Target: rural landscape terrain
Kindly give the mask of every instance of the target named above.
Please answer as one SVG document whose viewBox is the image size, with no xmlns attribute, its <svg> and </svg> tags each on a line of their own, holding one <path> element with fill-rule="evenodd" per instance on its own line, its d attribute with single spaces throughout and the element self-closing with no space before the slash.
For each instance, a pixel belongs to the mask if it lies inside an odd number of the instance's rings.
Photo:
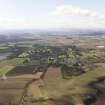
<svg viewBox="0 0 105 105">
<path fill-rule="evenodd" d="M 36 32 L 32 31 L 30 32 L 26 31 L 26 32 L 21 31 L 17 32 L 7 32 L 5 33 L 1 32 L 0 37 L 0 105 L 105 105 L 105 62 L 105 31 L 88 31 L 90 30 L 82 32 L 80 30 L 78 33 L 68 32 Z"/>
</svg>

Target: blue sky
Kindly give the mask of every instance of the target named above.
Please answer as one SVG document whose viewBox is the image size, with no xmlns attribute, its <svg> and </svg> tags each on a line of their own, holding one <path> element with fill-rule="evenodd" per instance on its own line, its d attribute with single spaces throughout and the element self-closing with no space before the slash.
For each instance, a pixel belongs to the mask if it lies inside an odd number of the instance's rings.
<svg viewBox="0 0 105 105">
<path fill-rule="evenodd" d="M 17 29 L 17 28 L 21 29 L 28 28 L 39 28 L 43 29 L 52 28 L 73 27 L 78 28 L 105 28 L 105 0 L 0 0 L 0 28 L 3 29 Z"/>
</svg>

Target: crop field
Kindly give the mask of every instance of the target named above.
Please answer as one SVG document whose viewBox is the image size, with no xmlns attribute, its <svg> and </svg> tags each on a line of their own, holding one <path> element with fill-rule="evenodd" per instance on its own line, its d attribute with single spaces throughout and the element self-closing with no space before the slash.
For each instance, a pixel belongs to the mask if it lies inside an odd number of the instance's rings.
<svg viewBox="0 0 105 105">
<path fill-rule="evenodd" d="M 13 58 L 15 59 L 1 61 L 0 64 L 0 76 L 5 75 L 9 72 L 14 68 L 16 68 L 14 67 L 20 64 L 22 64 L 25 59 L 26 58 Z"/>
<path fill-rule="evenodd" d="M 20 102 L 24 92 L 24 89 L 22 89 L 18 86 L 18 88 L 20 88 L 20 89 L 18 89 L 16 88 L 15 90 L 14 87 L 11 86 L 11 87 L 8 87 L 12 89 L 8 89 L 7 83 L 5 87 L 6 87 L 6 89 L 5 88 L 4 89 L 0 89 L 0 103 L 3 103 L 3 104 L 9 104 L 9 103 L 16 104 L 16 105 L 19 104 L 20 101 Z M 14 84 L 11 84 L 11 85 L 14 85 Z M 18 85 L 19 85 L 19 84 Z"/>
<path fill-rule="evenodd" d="M 76 37 L 62 36 L 49 36 L 51 37 L 47 36 L 45 37 L 40 37 L 40 39 L 35 38 L 35 39 L 32 40 L 34 41 L 28 41 L 20 42 L 20 45 L 18 46 L 23 46 L 24 45 L 24 47 L 30 46 L 30 47 L 35 44 L 43 45 L 48 46 L 46 45 L 53 46 L 60 46 L 71 45 L 75 45 L 79 47 L 86 48 L 96 48 L 97 45 L 105 45 L 105 38 L 101 38 L 91 37 Z M 91 47 L 90 45 L 91 42 Z M 24 44 L 22 44 L 23 42 Z"/>
<path fill-rule="evenodd" d="M 105 76 L 105 71 L 104 66 L 105 68 L 105 63 L 100 63 L 102 64 L 97 64 L 98 66 L 98 68 L 92 71 L 87 72 L 87 73 L 76 77 L 72 77 L 70 80 L 66 80 L 62 79 L 61 74 L 62 73 L 60 73 L 58 68 L 51 68 L 47 69 L 49 70 L 44 77 L 45 78 L 41 81 L 39 81 L 32 83 L 31 88 L 28 90 L 32 89 L 33 93 L 34 92 L 38 94 L 33 98 L 37 100 L 38 97 L 40 97 L 39 100 L 40 102 L 40 98 L 44 99 L 46 103 L 46 105 L 49 105 L 49 103 L 47 103 L 47 100 L 51 99 L 53 103 L 53 104 L 50 105 L 56 105 L 56 102 L 62 102 L 66 100 L 66 102 L 70 102 L 70 99 L 72 99 L 71 102 L 72 102 L 76 105 L 84 105 L 83 99 L 84 100 L 86 97 L 86 93 L 88 96 L 88 94 L 96 91 L 92 89 L 87 86 L 91 81 L 96 81 L 97 79 L 97 78 Z M 33 105 L 44 105 L 45 103 L 41 102 L 43 103 L 36 103 Z M 54 75 L 53 72 L 53 71 L 56 71 Z M 32 105 L 30 104 L 32 103 L 28 104 L 26 105 Z M 62 105 L 64 104 L 59 104 Z M 35 91 L 34 89 L 35 87 Z M 66 105 L 65 103 L 64 105 Z"/>
<path fill-rule="evenodd" d="M 17 66 L 9 72 L 6 74 L 10 76 L 16 75 L 14 76 L 18 75 L 29 74 L 33 74 L 34 70 L 35 70 L 35 66 L 33 65 L 30 65 L 26 66 Z"/>
<path fill-rule="evenodd" d="M 105 76 L 105 63 L 99 63 L 97 64 L 98 68 L 97 69 L 90 71 L 89 71 L 85 74 L 75 77 L 73 77 L 69 80 L 64 80 L 62 77 L 61 71 L 60 68 L 55 67 L 51 67 L 49 68 L 44 76 L 43 80 L 34 81 L 28 88 L 27 94 L 32 95 L 33 99 L 37 100 L 38 99 L 46 99 L 44 100 L 53 99 L 55 103 L 57 100 L 58 104 L 61 100 L 63 104 L 63 99 L 69 102 L 70 102 L 69 100 L 71 97 L 72 95 L 72 101 L 74 101 L 73 103 L 79 104 L 82 103 L 81 105 L 85 105 L 82 102 L 83 96 L 92 92 L 93 90 L 87 87 L 86 89 L 86 87 L 90 82 L 96 80 L 96 78 L 100 77 Z M 10 74 L 13 76 L 7 76 L 7 80 L 0 80 L 0 103 L 15 103 L 16 105 L 19 104 L 24 93 L 24 90 L 27 83 L 36 78 L 37 78 L 36 74 L 34 75 L 30 74 L 26 72 L 26 75 L 24 72 L 21 76 L 20 74 L 22 73 L 18 71 L 21 69 L 22 72 L 22 70 L 20 67 L 19 69 L 12 74 L 13 71 L 10 71 Z M 36 103 L 35 105 L 39 104 L 44 105 L 44 104 L 47 105 L 47 103 Z M 10 97 L 11 98 L 6 98 L 6 97 Z M 28 67 L 27 70 L 29 70 L 29 68 Z M 55 105 L 54 103 L 51 105 Z M 22 69 L 25 70 L 26 70 L 26 68 L 25 69 Z M 19 75 L 16 74 L 20 73 L 19 74 Z M 63 97 L 67 96 L 66 97 L 66 98 Z M 28 105 L 27 103 L 26 105 Z M 30 103 L 29 105 L 31 105 Z M 33 69 L 32 70 L 33 72 Z M 39 74 L 40 76 L 40 73 Z"/>
<path fill-rule="evenodd" d="M 19 104 L 20 101 L 22 97 L 22 95 L 24 91 L 23 89 L 17 89 L 19 90 L 15 89 L 5 89 L 7 90 L 0 89 L 0 101 L 1 105 L 2 103 L 6 105 L 7 103 L 7 105 L 11 103 L 11 104 L 15 104 L 15 105 Z"/>
<path fill-rule="evenodd" d="M 0 67 L 2 67 L 6 65 L 15 66 L 16 66 L 23 63 L 23 61 L 27 58 L 15 58 L 8 60 L 4 60 L 0 62 Z"/>
<path fill-rule="evenodd" d="M 55 92 L 57 90 L 55 88 L 56 85 L 55 84 L 58 83 L 59 81 L 62 80 L 61 71 L 60 68 L 56 68 L 56 67 L 53 68 L 52 66 L 51 68 L 48 68 L 47 72 L 45 73 L 44 78 L 43 80 L 40 79 L 40 80 L 35 81 L 29 86 L 29 88 L 28 88 L 28 93 L 27 94 L 31 93 L 32 94 L 32 98 L 36 100 L 44 99 L 43 98 L 46 99 L 49 98 L 48 93 L 47 91 L 51 91 L 51 89 L 49 89 L 47 86 L 50 86 L 50 87 L 53 86 L 52 88 L 55 90 L 55 91 L 52 91 Z M 48 89 L 47 91 L 43 89 Z M 55 85 L 55 86 L 52 85 Z M 50 83 L 50 84 L 49 83 Z M 58 87 L 59 87 L 59 86 Z M 47 88 L 46 88 L 47 87 Z M 54 88 L 53 87 L 54 87 Z"/>
<path fill-rule="evenodd" d="M 51 39 L 47 38 L 44 40 L 37 40 L 40 44 L 39 46 L 37 45 L 34 46 L 34 43 L 38 43 L 33 41 L 33 48 L 28 49 L 24 52 L 20 53 L 20 55 L 15 58 L 11 58 L 5 59 L 0 61 L 0 103 L 7 104 L 12 104 L 19 105 L 21 102 L 22 97 L 24 96 L 24 100 L 23 104 L 26 105 L 84 105 L 84 100 L 87 99 L 87 96 L 96 91 L 88 86 L 89 82 L 96 81 L 98 77 L 100 77 L 105 76 L 105 54 L 104 50 L 100 50 L 95 48 L 99 45 L 103 44 L 104 42 L 97 44 L 96 40 L 91 38 L 89 41 L 89 39 L 81 38 L 83 39 L 75 38 L 67 38 L 63 37 L 61 38 L 55 38 Z M 64 74 L 63 75 L 62 68 L 63 66 L 67 66 L 69 68 L 66 68 L 68 75 L 68 78 L 63 78 Z M 84 70 L 85 72 L 78 75 L 73 75 L 73 73 L 78 73 L 79 70 L 81 73 L 81 70 Z M 91 49 L 88 44 L 93 41 L 96 41 L 93 45 L 92 43 Z M 72 46 L 64 46 L 69 44 L 72 45 L 72 44 L 78 46 L 78 48 Z M 50 62 L 52 63 L 46 61 L 50 61 L 51 57 L 54 61 Z M 40 45 L 43 45 L 44 42 L 44 47 Z M 46 45 L 50 45 L 48 46 L 46 48 Z M 26 52 L 29 50 L 31 52 Z M 79 56 L 74 56 L 77 54 Z M 80 47 L 82 48 L 80 50 L 79 47 Z M 57 58 L 62 57 L 59 59 Z M 86 64 L 83 63 L 86 62 Z M 92 65 L 89 64 L 91 63 Z"/>
<path fill-rule="evenodd" d="M 1 76 L 7 74 L 10 70 L 14 68 L 14 66 L 7 66 L 9 65 L 2 67 L 0 70 L 0 74 Z"/>
<path fill-rule="evenodd" d="M 7 103 L 7 105 L 11 103 L 12 104 L 18 105 L 20 102 L 23 96 L 26 89 L 26 86 L 28 83 L 29 82 L 35 78 L 35 76 L 31 75 L 22 75 L 24 76 L 19 76 L 7 77 L 7 79 L 5 80 L 0 79 L 0 103 L 2 103 L 6 105 Z"/>
<path fill-rule="evenodd" d="M 49 67 L 44 77 L 45 82 L 46 81 L 51 81 L 49 80 L 54 81 L 55 78 L 55 80 L 59 80 L 62 79 L 61 69 L 56 67 L 55 68 L 51 67 L 50 69 Z M 53 78 L 54 78 L 54 79 L 53 79 Z"/>
</svg>

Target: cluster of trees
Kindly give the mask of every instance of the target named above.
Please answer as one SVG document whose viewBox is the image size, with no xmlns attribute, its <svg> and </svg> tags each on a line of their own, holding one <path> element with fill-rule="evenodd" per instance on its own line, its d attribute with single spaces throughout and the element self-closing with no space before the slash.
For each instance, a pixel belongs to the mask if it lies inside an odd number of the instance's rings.
<svg viewBox="0 0 105 105">
<path fill-rule="evenodd" d="M 105 56 L 105 52 L 101 50 L 91 49 L 86 50 L 84 49 L 79 48 L 75 46 L 54 46 L 56 47 L 52 46 L 45 46 L 35 45 L 34 48 L 34 53 L 32 55 L 37 57 L 37 53 L 40 56 L 39 59 L 40 60 L 44 58 L 44 59 L 49 62 L 46 62 L 46 63 L 51 66 L 54 65 L 52 66 L 57 66 L 61 67 L 62 74 L 64 78 L 67 77 L 69 77 L 79 75 L 89 70 L 93 70 L 96 66 L 95 67 L 95 63 L 104 62 L 105 60 L 104 61 Z"/>
<path fill-rule="evenodd" d="M 62 72 L 63 77 L 66 78 L 73 76 L 80 75 L 82 73 L 84 73 L 83 67 L 83 63 L 81 59 L 81 55 L 82 57 L 80 49 L 75 46 L 69 46 L 65 51 L 65 55 L 62 55 L 62 58 L 64 62 L 61 63 L 63 64 L 60 64 Z"/>
<path fill-rule="evenodd" d="M 75 46 L 46 46 L 34 45 L 33 48 L 29 49 L 25 48 L 21 48 L 16 46 L 13 48 L 13 54 L 8 58 L 19 57 L 24 57 L 22 58 L 27 57 L 31 59 L 29 61 L 28 59 L 28 64 L 30 61 L 37 60 L 39 62 L 38 65 L 38 67 L 39 69 L 44 68 L 48 68 L 50 66 L 59 66 L 61 68 L 62 74 L 64 78 L 74 76 L 79 75 L 89 70 L 93 70 L 95 67 L 95 65 L 96 63 L 105 62 L 105 52 L 102 50 L 91 49 L 91 50 L 89 49 L 87 50 L 79 48 Z M 46 65 L 45 66 L 45 67 L 42 66 Z"/>
<path fill-rule="evenodd" d="M 65 62 L 64 65 L 62 62 L 62 66 L 61 66 L 63 74 L 63 78 L 66 74 L 66 78 L 67 76 L 71 76 L 80 75 L 82 73 L 84 73 L 90 70 L 94 70 L 96 66 L 97 63 L 101 63 L 105 62 L 105 52 L 101 50 L 95 50 L 95 49 L 87 51 L 83 50 L 83 49 L 81 50 L 78 48 L 74 46 L 70 47 L 69 47 L 67 51 L 66 49 L 66 55 L 62 55 L 61 59 L 62 58 Z"/>
<path fill-rule="evenodd" d="M 46 65 L 47 62 L 48 66 L 59 66 L 61 69 L 63 77 L 65 77 L 65 75 L 68 76 L 79 75 L 84 72 L 83 69 L 83 68 L 80 61 L 81 56 L 81 52 L 80 49 L 75 46 L 61 46 L 59 47 L 55 46 L 57 47 L 51 46 L 40 46 L 36 45 L 38 46 L 34 46 L 34 53 L 32 54 L 32 58 L 35 58 L 36 59 L 38 54 L 39 58 L 38 60 L 41 61 L 44 57 L 44 60 L 48 61 L 44 64 Z"/>
</svg>

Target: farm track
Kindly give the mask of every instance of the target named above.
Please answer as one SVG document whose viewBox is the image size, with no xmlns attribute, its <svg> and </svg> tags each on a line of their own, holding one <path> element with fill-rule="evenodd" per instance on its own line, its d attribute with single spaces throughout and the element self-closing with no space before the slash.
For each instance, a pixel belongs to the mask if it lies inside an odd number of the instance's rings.
<svg viewBox="0 0 105 105">
<path fill-rule="evenodd" d="M 26 84 L 24 88 L 24 92 L 21 99 L 19 103 L 19 105 L 22 105 L 24 102 L 25 97 L 28 89 L 29 87 L 32 83 L 37 81 L 41 79 L 40 78 L 42 74 L 41 73 L 37 73 L 35 76 L 37 77 L 35 77 Z M 27 76 L 28 76 L 28 75 L 27 74 Z"/>
</svg>

